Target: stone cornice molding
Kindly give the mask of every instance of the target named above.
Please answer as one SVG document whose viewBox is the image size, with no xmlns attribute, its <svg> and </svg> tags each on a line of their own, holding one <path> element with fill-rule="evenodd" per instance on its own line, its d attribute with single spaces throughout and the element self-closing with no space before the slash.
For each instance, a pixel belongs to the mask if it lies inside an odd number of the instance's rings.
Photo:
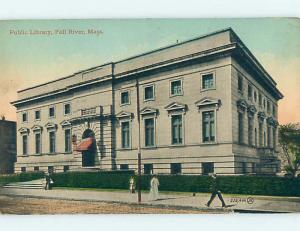
<svg viewBox="0 0 300 231">
<path fill-rule="evenodd" d="M 187 105 L 185 104 L 180 103 L 176 102 L 173 102 L 169 104 L 164 108 L 168 111 L 169 114 L 175 112 L 185 113 L 187 110 Z"/>
<path fill-rule="evenodd" d="M 198 108 L 199 110 L 204 107 L 214 107 L 218 109 L 221 105 L 221 101 L 222 100 L 213 98 L 207 97 L 205 97 L 200 100 L 196 102 L 195 103 L 195 104 Z"/>
<path fill-rule="evenodd" d="M 45 126 L 45 127 L 47 130 L 48 131 L 52 131 L 57 129 L 57 124 L 56 124 L 52 122 L 48 122 Z"/>
<path fill-rule="evenodd" d="M 43 128 L 43 127 L 38 125 L 34 125 L 31 129 L 34 131 L 32 132 L 42 132 Z"/>
<path fill-rule="evenodd" d="M 118 118 L 120 120 L 124 119 L 128 119 L 132 120 L 134 116 L 134 114 L 130 112 L 123 111 L 119 112 L 117 115 L 116 113 L 116 118 Z"/>
<path fill-rule="evenodd" d="M 25 127 L 21 127 L 21 128 L 17 130 L 22 134 L 29 134 L 30 131 L 31 130 Z"/>
<path fill-rule="evenodd" d="M 62 127 L 63 128 L 71 127 L 71 122 L 69 120 L 65 120 L 60 123 L 60 124 Z"/>
<path fill-rule="evenodd" d="M 148 107 L 144 107 L 140 112 L 140 113 L 142 116 L 151 115 L 157 116 L 159 111 L 159 110 L 154 108 Z"/>
</svg>

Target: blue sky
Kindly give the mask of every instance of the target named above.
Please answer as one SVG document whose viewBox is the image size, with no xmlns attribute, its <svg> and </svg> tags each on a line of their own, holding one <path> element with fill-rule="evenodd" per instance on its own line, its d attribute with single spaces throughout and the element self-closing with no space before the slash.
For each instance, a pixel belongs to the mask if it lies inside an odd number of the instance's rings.
<svg viewBox="0 0 300 231">
<path fill-rule="evenodd" d="M 182 41 L 211 32 L 229 27 L 233 29 L 278 83 L 278 87 L 286 97 L 282 102 L 284 108 L 292 108 L 288 105 L 294 103 L 295 112 L 282 114 L 279 110 L 283 122 L 300 120 L 300 99 L 298 91 L 299 86 L 300 46 L 299 42 L 300 34 L 300 24 L 298 19 L 286 18 L 261 18 L 259 19 L 153 19 L 136 20 L 37 20 L 0 21 L 0 70 L 3 75 L 0 78 L 1 87 L 0 102 L 4 104 L 5 108 L 0 109 L 0 114 L 6 114 L 8 118 L 14 119 L 14 108 L 9 105 L 9 101 L 16 100 L 16 90 L 22 88 L 34 85 L 71 74 L 79 70 L 98 65 L 106 62 L 113 61 L 174 43 L 178 40 Z M 67 29 L 84 30 L 91 29 L 100 30 L 104 33 L 100 35 L 55 35 L 51 36 L 41 35 L 11 35 L 9 30 L 31 30 L 46 30 Z"/>
</svg>

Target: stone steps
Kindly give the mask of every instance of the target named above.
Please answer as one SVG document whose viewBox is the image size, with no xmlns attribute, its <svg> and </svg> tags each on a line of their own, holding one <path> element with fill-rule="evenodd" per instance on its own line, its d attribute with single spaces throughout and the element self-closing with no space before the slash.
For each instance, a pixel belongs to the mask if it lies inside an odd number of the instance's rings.
<svg viewBox="0 0 300 231">
<path fill-rule="evenodd" d="M 44 189 L 45 185 L 45 180 L 43 179 L 39 179 L 41 180 L 37 180 L 25 182 L 19 182 L 9 183 L 1 187 L 5 188 L 9 188 L 24 189 Z"/>
</svg>

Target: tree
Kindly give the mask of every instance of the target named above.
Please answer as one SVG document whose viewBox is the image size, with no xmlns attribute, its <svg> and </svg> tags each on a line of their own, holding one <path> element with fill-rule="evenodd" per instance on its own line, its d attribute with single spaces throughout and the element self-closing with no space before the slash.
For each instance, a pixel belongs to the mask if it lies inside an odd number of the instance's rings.
<svg viewBox="0 0 300 231">
<path fill-rule="evenodd" d="M 300 166 L 300 124 L 296 124 L 290 123 L 288 124 L 279 126 L 279 142 L 282 148 L 283 153 L 283 157 L 286 161 L 287 163 L 285 167 L 286 172 L 292 175 L 292 177 L 295 177 L 298 170 Z"/>
</svg>

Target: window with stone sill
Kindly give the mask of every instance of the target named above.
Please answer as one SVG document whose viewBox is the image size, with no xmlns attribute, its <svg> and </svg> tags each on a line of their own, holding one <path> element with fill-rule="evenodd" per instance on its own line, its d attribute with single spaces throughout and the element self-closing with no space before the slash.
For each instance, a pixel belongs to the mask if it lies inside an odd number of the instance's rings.
<svg viewBox="0 0 300 231">
<path fill-rule="evenodd" d="M 148 147 L 153 147 L 155 143 L 154 124 L 154 118 L 148 118 L 144 120 L 145 132 L 145 146 Z"/>
<path fill-rule="evenodd" d="M 27 135 L 23 135 L 22 138 L 23 151 L 23 155 L 28 155 L 28 136 Z"/>
<path fill-rule="evenodd" d="M 125 122 L 121 122 L 121 142 L 122 148 L 130 148 L 130 122 L 128 121 L 123 121 Z"/>
<path fill-rule="evenodd" d="M 248 100 L 252 100 L 252 92 L 253 94 L 252 90 L 253 92 L 252 87 L 249 83 L 248 88 Z"/>
<path fill-rule="evenodd" d="M 26 112 L 22 113 L 22 122 L 28 122 L 28 114 L 29 113 Z"/>
<path fill-rule="evenodd" d="M 128 170 L 129 169 L 129 165 L 127 164 L 120 164 L 120 170 Z"/>
<path fill-rule="evenodd" d="M 50 118 L 55 117 L 55 107 L 50 107 L 49 110 L 49 116 Z"/>
<path fill-rule="evenodd" d="M 183 137 L 182 120 L 182 115 L 172 115 L 171 120 L 172 132 L 171 130 L 172 138 L 172 144 L 175 145 L 182 144 L 183 142 Z"/>
<path fill-rule="evenodd" d="M 171 166 L 170 165 L 171 170 L 171 174 L 181 174 L 182 172 L 182 168 L 180 163 L 172 163 L 170 164 Z"/>
<path fill-rule="evenodd" d="M 238 90 L 241 94 L 243 91 L 243 77 L 239 75 L 238 78 Z"/>
<path fill-rule="evenodd" d="M 262 96 L 260 92 L 258 95 L 259 106 L 262 106 Z"/>
<path fill-rule="evenodd" d="M 144 174 L 153 174 L 153 164 L 144 164 Z"/>
<path fill-rule="evenodd" d="M 41 118 L 41 112 L 42 111 L 38 110 L 36 111 L 35 112 L 35 120 L 40 120 Z"/>
<path fill-rule="evenodd" d="M 214 89 L 215 88 L 215 84 L 214 75 L 213 73 L 208 73 L 210 74 L 206 74 L 202 75 L 202 90 Z"/>
<path fill-rule="evenodd" d="M 36 133 L 35 136 L 35 152 L 36 154 L 40 154 L 41 152 L 41 133 Z"/>
<path fill-rule="evenodd" d="M 68 115 L 71 114 L 71 105 L 69 102 L 68 104 L 64 104 L 64 115 Z"/>
<path fill-rule="evenodd" d="M 144 99 L 145 101 L 149 100 L 153 100 L 154 98 L 154 86 L 146 86 L 144 89 Z"/>
<path fill-rule="evenodd" d="M 50 131 L 49 134 L 49 152 L 51 153 L 55 153 L 56 151 L 56 136 L 55 131 Z"/>
<path fill-rule="evenodd" d="M 171 84 L 171 96 L 182 95 L 182 81 L 180 80 L 174 80 L 176 81 L 172 81 Z"/>
<path fill-rule="evenodd" d="M 203 137 L 203 142 L 214 142 L 215 140 L 215 112 L 213 111 L 206 111 L 202 113 L 202 125 L 203 133 L 202 131 Z"/>
<path fill-rule="evenodd" d="M 124 91 L 122 92 L 121 93 L 121 105 L 129 104 L 130 99 L 129 96 L 130 98 L 129 91 Z"/>
<path fill-rule="evenodd" d="M 214 173 L 214 163 L 212 162 L 204 162 L 206 163 L 202 163 L 202 174 L 204 175 L 208 175 Z"/>
</svg>

